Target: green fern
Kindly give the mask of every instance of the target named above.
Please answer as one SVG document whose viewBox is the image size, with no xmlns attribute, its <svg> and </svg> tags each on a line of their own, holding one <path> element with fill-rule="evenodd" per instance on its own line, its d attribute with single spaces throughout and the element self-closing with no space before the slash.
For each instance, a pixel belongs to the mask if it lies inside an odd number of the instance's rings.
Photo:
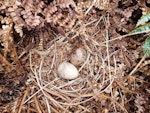
<svg viewBox="0 0 150 113">
<path fill-rule="evenodd" d="M 147 40 L 146 38 L 144 45 L 143 46 L 143 51 L 147 58 L 150 54 L 150 36 L 148 37 L 147 36 Z"/>
<path fill-rule="evenodd" d="M 145 32 L 150 31 L 150 22 L 147 21 L 150 21 L 150 13 L 149 13 L 139 19 L 136 26 L 138 26 L 136 28 L 129 33 L 130 34 L 139 33 L 137 32 L 141 33 L 139 32 L 143 32 L 147 33 Z M 150 36 L 146 38 L 148 39 L 145 40 L 145 44 L 144 42 L 142 49 L 143 47 L 143 52 L 145 57 L 148 57 L 150 54 Z M 146 23 L 147 22 L 149 23 Z"/>
<path fill-rule="evenodd" d="M 146 23 L 148 24 L 143 25 L 139 27 L 138 27 L 130 32 L 130 34 L 138 32 L 145 32 L 143 31 L 147 32 L 145 31 L 150 31 L 150 23 Z"/>
<path fill-rule="evenodd" d="M 150 20 L 150 13 L 149 13 L 145 15 L 140 18 L 137 23 L 136 27 L 140 26 L 140 25 L 144 24 Z"/>
<path fill-rule="evenodd" d="M 150 19 L 150 13 L 147 14 L 141 17 L 138 21 L 136 25 L 136 28 L 132 31 L 128 34 L 130 34 L 140 32 L 145 32 L 150 31 L 150 21 L 149 23 Z M 147 24 L 147 22 L 148 22 L 148 23 Z"/>
</svg>

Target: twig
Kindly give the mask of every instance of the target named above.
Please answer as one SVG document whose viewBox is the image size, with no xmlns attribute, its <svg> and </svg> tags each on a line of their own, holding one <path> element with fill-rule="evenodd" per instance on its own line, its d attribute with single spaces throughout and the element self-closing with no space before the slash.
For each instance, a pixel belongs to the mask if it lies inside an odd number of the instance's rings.
<svg viewBox="0 0 150 113">
<path fill-rule="evenodd" d="M 114 38 L 108 41 L 111 42 L 117 40 L 121 40 L 121 39 L 126 37 L 135 35 L 139 34 L 146 33 L 150 32 L 150 30 L 146 31 L 139 32 L 128 34 Z M 107 41 L 100 43 L 101 44 L 107 43 L 105 42 Z"/>
<path fill-rule="evenodd" d="M 23 97 L 21 102 L 20 105 L 20 106 L 17 113 L 21 113 L 21 110 L 24 103 L 25 99 L 27 96 L 29 89 L 28 87 L 27 87 Z"/>
<path fill-rule="evenodd" d="M 123 91 L 128 93 L 137 94 L 137 92 L 130 90 L 125 87 L 118 81 L 116 83 L 118 84 Z"/>
<path fill-rule="evenodd" d="M 11 66 L 9 67 L 15 70 L 16 70 L 17 73 L 21 75 L 23 73 L 19 72 L 21 71 L 19 70 L 13 65 L 8 61 L 0 54 L 0 56 L 1 62 L 7 64 L 5 65 Z M 6 69 L 6 71 L 7 71 L 7 70 Z"/>
<path fill-rule="evenodd" d="M 94 0 L 94 2 L 92 4 L 85 13 L 85 15 L 90 11 L 96 2 L 96 0 Z"/>
<path fill-rule="evenodd" d="M 56 79 L 52 81 L 44 86 L 32 95 L 23 103 L 25 104 L 26 103 L 31 99 L 42 90 L 52 83 L 53 82 L 57 81 L 58 80 L 60 79 Z"/>
<path fill-rule="evenodd" d="M 35 112 L 33 113 L 38 113 L 38 111 L 30 107 L 28 108 L 29 112 L 30 113 Z"/>
<path fill-rule="evenodd" d="M 121 105 L 114 99 L 104 94 L 98 94 L 97 96 L 100 98 L 104 99 L 108 99 L 114 103 L 118 106 L 124 111 L 127 113 L 129 112 Z"/>
<path fill-rule="evenodd" d="M 36 107 L 39 113 L 43 113 L 42 112 L 40 108 L 39 103 L 37 99 L 36 94 L 33 98 L 35 102 Z"/>
<path fill-rule="evenodd" d="M 137 69 L 145 59 L 145 58 L 147 54 L 144 54 L 144 55 L 140 61 L 136 66 L 129 74 L 130 77 Z"/>
</svg>

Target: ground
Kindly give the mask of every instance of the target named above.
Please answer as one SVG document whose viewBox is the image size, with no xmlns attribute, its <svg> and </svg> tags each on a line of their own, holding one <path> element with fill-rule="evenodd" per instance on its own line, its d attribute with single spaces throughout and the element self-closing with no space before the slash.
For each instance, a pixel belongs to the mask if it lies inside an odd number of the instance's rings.
<svg viewBox="0 0 150 113">
<path fill-rule="evenodd" d="M 0 113 L 61 113 L 117 113 L 149 113 L 150 109 L 150 57 L 148 56 L 144 59 L 143 45 L 150 32 L 140 33 L 131 36 L 130 32 L 135 29 L 138 21 L 141 17 L 149 12 L 149 0 L 75 0 L 36 0 L 32 1 L 28 0 L 12 0 L 8 1 L 0 1 L 0 66 Z M 59 77 L 57 69 L 58 69 L 59 64 L 65 61 L 72 63 L 76 67 L 79 72 L 79 76 L 75 79 L 71 80 L 67 80 Z M 75 51 L 82 48 L 85 52 L 82 61 L 79 61 L 79 57 L 75 56 L 72 62 L 72 55 L 76 55 Z M 143 58 L 142 62 L 139 61 Z"/>
</svg>

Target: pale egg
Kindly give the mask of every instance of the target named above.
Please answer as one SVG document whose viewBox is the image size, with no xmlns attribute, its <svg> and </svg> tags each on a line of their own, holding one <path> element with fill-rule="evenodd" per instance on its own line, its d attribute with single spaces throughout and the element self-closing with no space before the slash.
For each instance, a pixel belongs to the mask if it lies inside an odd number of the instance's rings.
<svg viewBox="0 0 150 113">
<path fill-rule="evenodd" d="M 77 48 L 71 55 L 70 60 L 70 62 L 76 66 L 80 65 L 84 62 L 85 62 L 87 56 L 86 53 L 85 49 L 81 48 Z"/>
<path fill-rule="evenodd" d="M 74 79 L 78 77 L 79 73 L 76 67 L 72 64 L 68 62 L 65 61 L 63 62 L 60 64 L 59 63 L 58 69 L 58 73 L 59 77 L 60 77 L 64 79 L 70 80 Z"/>
</svg>

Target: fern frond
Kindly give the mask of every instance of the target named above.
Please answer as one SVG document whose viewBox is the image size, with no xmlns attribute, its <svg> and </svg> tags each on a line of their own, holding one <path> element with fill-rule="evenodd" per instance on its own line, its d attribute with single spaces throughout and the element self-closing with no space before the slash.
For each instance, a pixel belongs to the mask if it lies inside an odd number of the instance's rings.
<svg viewBox="0 0 150 113">
<path fill-rule="evenodd" d="M 146 24 L 145 24 L 142 26 L 138 27 L 130 32 L 130 34 L 139 32 L 143 32 L 150 31 L 150 22 Z"/>
<path fill-rule="evenodd" d="M 149 13 L 145 15 L 140 18 L 137 23 L 136 27 L 140 26 L 140 25 L 144 24 L 150 20 L 150 13 Z"/>
<path fill-rule="evenodd" d="M 148 37 L 146 38 L 148 39 L 146 39 L 144 44 L 142 48 L 143 48 L 143 51 L 145 55 L 146 53 L 146 57 L 150 55 L 150 36 Z"/>
</svg>

